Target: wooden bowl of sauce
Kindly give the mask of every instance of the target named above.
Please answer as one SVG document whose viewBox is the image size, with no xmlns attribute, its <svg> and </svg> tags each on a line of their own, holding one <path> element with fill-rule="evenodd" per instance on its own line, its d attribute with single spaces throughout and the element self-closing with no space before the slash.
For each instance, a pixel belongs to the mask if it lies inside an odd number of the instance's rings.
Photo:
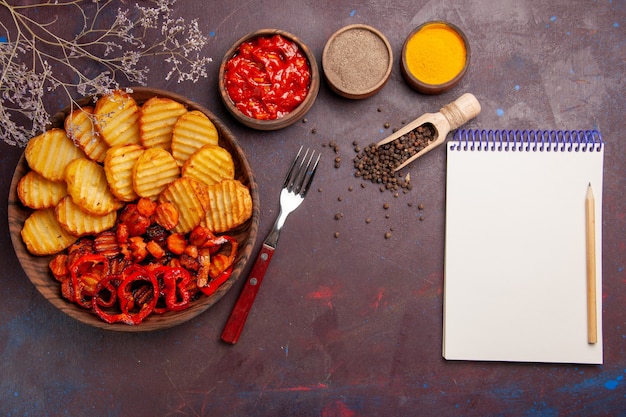
<svg viewBox="0 0 626 417">
<path fill-rule="evenodd" d="M 453 24 L 443 21 L 430 21 L 419 26 L 409 34 L 403 46 L 401 58 L 401 72 L 407 84 L 417 91 L 426 94 L 437 94 L 445 92 L 456 86 L 464 76 L 469 66 L 471 53 L 469 43 L 463 32 Z"/>
<path fill-rule="evenodd" d="M 219 69 L 219 90 L 222 101 L 229 112 L 241 123 L 249 127 L 260 130 L 275 130 L 287 127 L 303 117 L 313 105 L 319 90 L 319 70 L 314 55 L 300 39 L 291 33 L 276 29 L 262 29 L 248 34 L 237 40 L 225 54 Z"/>
<path fill-rule="evenodd" d="M 370 97 L 380 91 L 389 79 L 393 65 L 393 55 L 391 46 L 385 36 L 378 30 L 370 26 L 362 24 L 353 24 L 341 28 L 330 37 L 325 46 L 322 57 L 322 66 L 326 80 L 333 91 L 342 96 L 351 99 L 362 99 Z"/>
</svg>

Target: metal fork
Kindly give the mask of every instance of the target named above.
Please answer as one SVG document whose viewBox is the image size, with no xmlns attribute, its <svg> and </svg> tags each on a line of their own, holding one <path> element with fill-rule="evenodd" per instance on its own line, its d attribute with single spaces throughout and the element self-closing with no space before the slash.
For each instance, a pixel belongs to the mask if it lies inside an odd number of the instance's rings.
<svg viewBox="0 0 626 417">
<path fill-rule="evenodd" d="M 314 157 L 315 152 L 307 149 L 302 157 L 303 146 L 301 147 L 292 164 L 285 178 L 280 195 L 280 210 L 272 229 L 264 241 L 247 280 L 245 284 L 221 335 L 221 339 L 228 343 L 234 344 L 238 341 L 253 303 L 266 272 L 276 247 L 281 230 L 288 215 L 300 205 L 308 192 L 317 168 L 321 154 L 318 153 L 317 158 Z"/>
</svg>

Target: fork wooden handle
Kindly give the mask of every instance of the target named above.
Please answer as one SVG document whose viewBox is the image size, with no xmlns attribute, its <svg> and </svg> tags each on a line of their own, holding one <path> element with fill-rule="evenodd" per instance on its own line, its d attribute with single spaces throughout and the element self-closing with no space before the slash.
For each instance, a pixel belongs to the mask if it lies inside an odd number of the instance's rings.
<svg viewBox="0 0 626 417">
<path fill-rule="evenodd" d="M 234 344 L 238 341 L 253 303 L 266 272 L 274 252 L 274 248 L 264 243 L 257 257 L 250 273 L 222 333 L 221 338 L 224 342 Z"/>
</svg>

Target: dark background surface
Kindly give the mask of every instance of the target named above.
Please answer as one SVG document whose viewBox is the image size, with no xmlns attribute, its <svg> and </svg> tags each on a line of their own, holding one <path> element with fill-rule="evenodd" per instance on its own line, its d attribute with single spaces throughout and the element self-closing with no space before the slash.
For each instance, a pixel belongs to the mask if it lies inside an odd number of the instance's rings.
<svg viewBox="0 0 626 417">
<path fill-rule="evenodd" d="M 177 2 L 175 12 L 189 20 L 197 16 L 202 31 L 211 37 L 205 53 L 214 59 L 207 69 L 209 76 L 194 84 L 165 81 L 163 67 L 155 65 L 148 78 L 149 86 L 175 91 L 209 108 L 232 129 L 246 152 L 259 184 L 262 212 L 257 249 L 277 214 L 280 184 L 288 164 L 302 143 L 323 153 L 313 191 L 301 207 L 290 216 L 240 342 L 233 347 L 220 342 L 219 335 L 240 290 L 243 279 L 211 309 L 191 321 L 171 329 L 149 333 L 117 333 L 91 328 L 63 314 L 46 301 L 25 276 L 13 251 L 7 223 L 7 196 L 12 174 L 23 149 L 1 144 L 2 221 L 0 315 L 0 415 L 13 416 L 338 416 L 495 416 L 499 415 L 584 416 L 626 416 L 625 229 L 624 75 L 626 68 L 626 2 L 618 1 L 384 1 L 252 1 L 223 3 L 199 0 Z M 385 138 L 393 128 L 451 102 L 466 91 L 477 95 L 483 112 L 466 126 L 484 129 L 600 129 L 606 144 L 604 177 L 603 234 L 603 278 L 604 366 L 462 362 L 446 362 L 441 356 L 445 186 L 445 150 L 442 146 L 414 164 L 410 171 L 414 187 L 408 194 L 381 193 L 371 183 L 362 189 L 351 168 L 353 141 L 363 145 Z M 318 98 L 303 122 L 276 132 L 257 132 L 238 124 L 226 111 L 218 97 L 217 74 L 222 55 L 236 39 L 253 30 L 270 27 L 292 32 L 308 44 L 320 63 L 324 43 L 335 30 L 352 23 L 370 24 L 388 36 L 396 60 L 390 81 L 377 95 L 359 102 L 337 97 L 323 81 Z M 397 60 L 406 35 L 421 22 L 444 19 L 459 26 L 471 41 L 472 61 L 467 75 L 455 89 L 439 96 L 421 96 L 402 81 Z M 343 164 L 334 168 L 335 154 L 326 144 L 336 141 Z M 49 101 L 66 105 L 62 96 L 52 94 Z"/>
</svg>

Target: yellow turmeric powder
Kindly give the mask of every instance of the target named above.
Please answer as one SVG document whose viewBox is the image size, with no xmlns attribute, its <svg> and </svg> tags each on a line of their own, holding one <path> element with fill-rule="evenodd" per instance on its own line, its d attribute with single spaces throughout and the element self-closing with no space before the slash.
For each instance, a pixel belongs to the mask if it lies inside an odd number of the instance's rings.
<svg viewBox="0 0 626 417">
<path fill-rule="evenodd" d="M 407 68 L 414 77 L 427 84 L 438 85 L 446 83 L 455 78 L 464 68 L 467 53 L 464 40 L 454 29 L 444 23 L 435 22 L 425 25 L 412 36 L 408 41 L 404 52 Z"/>
</svg>

